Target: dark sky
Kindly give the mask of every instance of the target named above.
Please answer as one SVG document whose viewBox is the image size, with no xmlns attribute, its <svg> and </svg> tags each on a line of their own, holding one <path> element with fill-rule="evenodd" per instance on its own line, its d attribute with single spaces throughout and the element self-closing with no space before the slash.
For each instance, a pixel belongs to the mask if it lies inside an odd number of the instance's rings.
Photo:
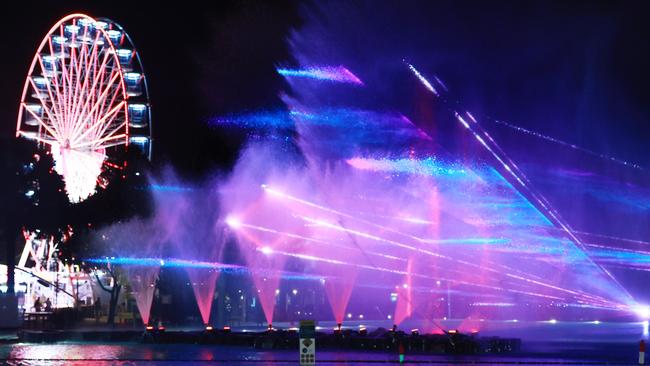
<svg viewBox="0 0 650 366">
<path fill-rule="evenodd" d="M 646 91 L 650 81 L 650 41 L 650 23 L 645 19 L 650 3 L 638 1 L 613 2 L 581 1 L 425 1 L 379 2 L 370 0 L 353 2 L 327 2 L 326 10 L 320 12 L 329 15 L 321 31 L 327 46 L 314 42 L 315 54 L 330 55 L 345 55 L 350 67 L 366 79 L 391 78 L 384 70 L 372 70 L 375 65 L 391 61 L 397 65 L 403 56 L 428 75 L 435 73 L 443 79 L 456 97 L 474 113 L 508 121 L 597 151 L 650 165 L 650 156 L 647 141 L 650 136 L 650 94 Z M 400 98 L 398 90 L 382 91 L 391 98 Z M 310 24 L 323 16 L 315 16 L 304 24 Z"/>
<path fill-rule="evenodd" d="M 368 1 L 346 5 L 358 10 L 341 21 L 355 28 L 371 27 L 373 32 L 358 31 L 359 50 L 372 46 L 385 47 L 379 52 L 391 53 L 390 45 L 399 44 L 406 57 L 423 60 L 445 78 L 474 110 L 523 125 L 584 146 L 650 166 L 650 149 L 646 143 L 650 136 L 650 98 L 647 89 L 650 84 L 650 31 L 646 1 L 611 2 L 579 1 L 459 1 L 386 2 Z M 207 3 L 177 2 L 173 6 L 134 2 L 18 2 L 0 16 L 0 37 L 3 47 L 3 81 L 0 87 L 0 135 L 8 138 L 12 137 L 20 93 L 28 67 L 38 42 L 58 19 L 71 12 L 83 12 L 96 17 L 109 17 L 125 27 L 139 49 L 150 84 L 154 118 L 155 159 L 157 164 L 171 163 L 184 173 L 200 174 L 210 169 L 231 164 L 241 143 L 241 136 L 235 133 L 207 128 L 208 118 L 227 113 L 280 106 L 279 94 L 286 87 L 275 71 L 275 65 L 292 62 L 286 41 L 292 29 L 299 29 L 301 22 L 297 3 L 284 1 L 216 1 Z M 340 33 L 344 28 L 332 22 L 333 30 Z"/>
</svg>

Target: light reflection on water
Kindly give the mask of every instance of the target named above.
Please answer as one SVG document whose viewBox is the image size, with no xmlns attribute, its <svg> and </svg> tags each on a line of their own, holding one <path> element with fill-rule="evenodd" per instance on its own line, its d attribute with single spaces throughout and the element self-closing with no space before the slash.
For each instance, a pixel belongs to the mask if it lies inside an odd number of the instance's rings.
<svg viewBox="0 0 650 366">
<path fill-rule="evenodd" d="M 220 347 L 216 346 L 144 344 L 80 344 L 76 343 L 48 344 L 33 344 L 21 343 L 12 345 L 0 345 L 0 364 L 17 365 L 46 365 L 50 366 L 67 365 L 92 365 L 96 366 L 107 365 L 188 365 L 226 365 L 234 363 L 241 366 L 250 365 L 262 366 L 267 364 L 278 365 L 295 365 L 296 361 L 288 362 L 290 360 L 297 360 L 297 353 L 284 351 L 270 352 L 256 352 L 249 349 Z"/>
<path fill-rule="evenodd" d="M 123 347 L 116 345 L 96 345 L 90 344 L 81 346 L 73 344 L 19 344 L 11 346 L 8 356 L 4 354 L 2 356 L 9 359 L 8 365 L 64 365 L 88 363 L 88 359 L 101 360 L 98 364 L 115 364 L 113 360 L 118 360 L 123 353 Z"/>
<path fill-rule="evenodd" d="M 217 346 L 212 345 L 115 343 L 109 344 L 87 343 L 33 344 L 20 343 L 0 345 L 0 364 L 28 366 L 45 365 L 49 366 L 70 365 L 74 366 L 83 365 L 99 366 L 110 365 L 126 366 L 131 365 L 163 365 L 167 366 L 186 365 L 283 366 L 298 364 L 298 350 L 257 351 L 249 348 Z M 414 361 L 418 364 L 438 364 L 469 365 L 478 363 L 485 364 L 559 364 L 566 363 L 577 364 L 610 361 L 630 363 L 635 360 L 638 345 L 618 345 L 616 355 L 604 354 L 595 354 L 589 360 L 585 359 L 586 355 L 594 353 L 593 344 L 578 348 L 577 352 L 567 352 L 557 353 L 558 346 L 554 344 L 555 351 L 544 354 L 536 353 L 501 355 L 421 355 L 411 354 L 407 355 L 407 361 Z M 353 351 L 324 351 L 317 353 L 317 359 L 333 366 L 345 365 L 397 364 L 397 355 L 392 353 Z"/>
</svg>

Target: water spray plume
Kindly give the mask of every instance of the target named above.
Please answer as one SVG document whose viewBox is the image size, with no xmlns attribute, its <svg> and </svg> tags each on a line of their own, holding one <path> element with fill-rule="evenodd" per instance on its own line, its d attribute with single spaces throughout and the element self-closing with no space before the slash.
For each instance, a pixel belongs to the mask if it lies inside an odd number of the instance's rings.
<svg viewBox="0 0 650 366">
<path fill-rule="evenodd" d="M 331 67 L 329 66 L 321 66 L 319 67 L 310 67 L 303 69 L 287 69 L 281 68 L 276 70 L 279 74 L 286 77 L 305 78 L 326 81 L 331 81 L 343 83 L 348 83 L 360 85 L 364 83 L 355 75 L 344 66 Z"/>
</svg>

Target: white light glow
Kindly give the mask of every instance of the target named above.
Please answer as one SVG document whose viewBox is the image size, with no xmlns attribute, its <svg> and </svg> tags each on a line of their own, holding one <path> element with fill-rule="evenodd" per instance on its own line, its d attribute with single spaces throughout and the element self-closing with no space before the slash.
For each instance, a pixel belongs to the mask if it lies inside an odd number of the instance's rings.
<svg viewBox="0 0 650 366">
<path fill-rule="evenodd" d="M 237 218 L 232 216 L 228 216 L 227 218 L 226 216 L 225 222 L 228 226 L 234 229 L 237 229 L 241 227 L 241 221 Z"/>
<path fill-rule="evenodd" d="M 433 93 L 437 96 L 439 95 L 437 91 L 429 81 L 412 65 L 411 64 L 407 64 L 409 68 L 413 73 L 427 89 Z"/>
<path fill-rule="evenodd" d="M 139 73 L 129 72 L 124 74 L 125 79 L 129 81 L 134 82 L 139 81 L 141 77 L 141 74 Z"/>
<path fill-rule="evenodd" d="M 643 306 L 639 305 L 641 306 L 635 306 L 633 309 L 634 312 L 640 317 L 644 319 L 649 319 L 650 317 L 650 306 Z"/>
<path fill-rule="evenodd" d="M 285 194 L 272 188 L 265 184 L 262 184 L 261 187 L 265 192 L 277 197 L 283 197 L 284 195 Z"/>
<path fill-rule="evenodd" d="M 131 143 L 140 144 L 144 144 L 148 142 L 149 138 L 145 136 L 132 136 L 130 137 L 130 141 Z"/>
<path fill-rule="evenodd" d="M 118 48 L 117 53 L 119 57 L 127 58 L 131 56 L 132 52 L 131 50 L 127 49 L 119 49 Z"/>
<path fill-rule="evenodd" d="M 103 163 L 106 157 L 104 153 L 97 151 L 81 151 L 64 148 L 59 148 L 58 144 L 52 144 L 52 153 L 55 163 L 54 169 L 64 180 L 66 192 L 70 201 L 76 203 L 84 200 L 96 192 L 97 178 L 101 173 Z"/>
</svg>

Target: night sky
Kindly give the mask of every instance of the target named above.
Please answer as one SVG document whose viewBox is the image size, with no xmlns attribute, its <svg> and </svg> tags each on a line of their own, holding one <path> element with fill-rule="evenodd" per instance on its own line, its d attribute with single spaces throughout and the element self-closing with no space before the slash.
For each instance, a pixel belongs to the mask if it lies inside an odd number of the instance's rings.
<svg viewBox="0 0 650 366">
<path fill-rule="evenodd" d="M 647 88 L 650 83 L 650 26 L 646 20 L 646 2 L 572 2 L 558 1 L 522 2 L 518 1 L 388 2 L 369 1 L 345 4 L 347 15 L 341 19 L 342 26 L 331 24 L 333 32 L 360 30 L 350 36 L 350 46 L 363 42 L 359 52 L 372 46 L 386 54 L 392 51 L 414 59 L 433 60 L 433 66 L 464 98 L 474 109 L 587 147 L 649 166 L 650 102 Z M 12 11 L 3 12 L 0 33 L 5 54 L 3 82 L 0 91 L 1 137 L 10 139 L 13 134 L 21 88 L 35 48 L 48 29 L 61 17 L 72 12 L 83 12 L 95 17 L 108 17 L 118 22 L 129 32 L 140 52 L 150 84 L 154 123 L 154 164 L 159 165 L 170 163 L 185 174 L 199 175 L 213 169 L 227 169 L 233 162 L 242 141 L 242 135 L 207 127 L 207 120 L 218 115 L 281 106 L 278 95 L 287 89 L 275 71 L 276 65 L 292 63 L 287 42 L 291 29 L 299 30 L 303 19 L 299 4 L 294 2 L 219 1 L 207 4 L 190 2 L 168 7 L 164 5 L 74 2 L 15 3 Z M 318 13 L 314 4 L 304 3 L 303 7 Z"/>
<path fill-rule="evenodd" d="M 313 3 L 249 1 L 223 1 L 207 4 L 188 2 L 171 7 L 162 5 L 74 2 L 19 3 L 1 15 L 0 34 L 5 55 L 3 81 L 0 87 L 0 146 L 6 166 L 11 166 L 16 114 L 25 75 L 38 44 L 55 21 L 72 12 L 82 12 L 95 17 L 108 17 L 121 24 L 136 44 L 148 78 L 153 111 L 154 173 L 170 166 L 188 181 L 229 172 L 246 140 L 246 133 L 233 128 L 210 127 L 209 120 L 223 115 L 284 108 L 279 95 L 292 92 L 276 71 L 277 66 L 296 65 L 289 46 L 293 31 L 299 34 L 308 24 L 321 23 L 323 42 L 314 41 L 314 54 L 323 55 L 322 63 L 344 64 L 363 78 L 381 81 L 378 66 L 393 63 L 399 66 L 403 57 L 442 78 L 466 107 L 479 115 L 501 119 L 604 154 L 650 167 L 650 126 L 650 94 L 646 91 L 650 82 L 650 26 L 646 19 L 646 2 L 484 1 L 414 1 L 400 2 L 374 1 Z M 516 134 L 509 140 L 500 140 L 512 153 L 525 154 L 529 145 L 520 143 Z M 124 209 L 104 202 L 105 220 Z M 379 89 L 376 94 L 387 99 L 404 97 Z M 3 178 L 1 189 L 6 193 L 13 187 Z M 59 207 L 59 201 L 51 202 L 53 208 Z M 537 150 L 539 156 L 553 156 Z M 89 213 L 96 206 L 86 204 Z M 44 217 L 50 213 L 41 207 Z"/>
</svg>

